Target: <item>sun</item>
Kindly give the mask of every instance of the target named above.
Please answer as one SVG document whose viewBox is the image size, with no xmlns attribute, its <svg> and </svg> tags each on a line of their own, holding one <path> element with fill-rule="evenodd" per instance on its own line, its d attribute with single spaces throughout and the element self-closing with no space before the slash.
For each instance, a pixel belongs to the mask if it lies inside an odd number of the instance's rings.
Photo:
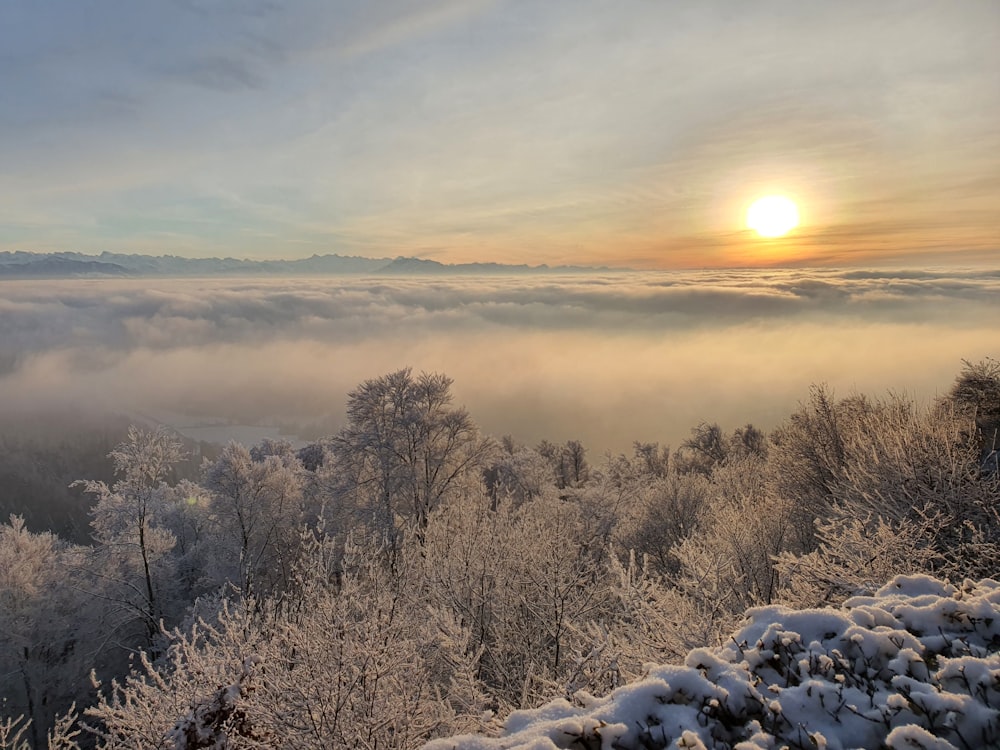
<svg viewBox="0 0 1000 750">
<path fill-rule="evenodd" d="M 774 195 L 759 198 L 753 202 L 747 210 L 746 223 L 749 228 L 755 230 L 760 236 L 770 238 L 783 236 L 799 224 L 799 216 L 796 204 L 787 197 Z"/>
</svg>

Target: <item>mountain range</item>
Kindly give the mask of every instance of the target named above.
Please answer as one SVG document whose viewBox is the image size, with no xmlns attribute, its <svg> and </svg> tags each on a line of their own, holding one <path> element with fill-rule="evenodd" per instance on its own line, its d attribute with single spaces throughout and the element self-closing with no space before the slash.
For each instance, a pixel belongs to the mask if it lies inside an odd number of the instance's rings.
<svg viewBox="0 0 1000 750">
<path fill-rule="evenodd" d="M 227 258 L 187 258 L 169 255 L 157 256 L 104 252 L 99 255 L 87 255 L 75 252 L 37 253 L 21 251 L 2 251 L 0 255 L 0 278 L 130 277 L 153 276 L 214 276 L 273 275 L 278 276 L 326 274 L 334 275 L 405 275 L 578 273 L 610 270 L 606 267 L 509 265 L 497 263 L 477 263 L 449 264 L 414 257 L 374 258 L 328 254 L 293 260 L 258 260 Z"/>
</svg>

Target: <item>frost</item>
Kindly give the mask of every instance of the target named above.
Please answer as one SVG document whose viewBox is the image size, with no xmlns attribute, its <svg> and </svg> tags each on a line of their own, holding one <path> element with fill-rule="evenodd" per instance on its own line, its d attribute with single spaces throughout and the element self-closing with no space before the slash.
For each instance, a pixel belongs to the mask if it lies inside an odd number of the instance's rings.
<svg viewBox="0 0 1000 750">
<path fill-rule="evenodd" d="M 1000 747 L 1000 641 L 993 624 L 1000 620 L 997 581 L 966 582 L 961 589 L 926 576 L 899 576 L 870 596 L 852 598 L 843 607 L 801 611 L 774 606 L 750 610 L 749 620 L 724 647 L 695 649 L 682 666 L 651 666 L 645 679 L 623 686 L 604 698 L 589 697 L 584 708 L 560 700 L 537 709 L 513 713 L 499 739 L 470 735 L 432 742 L 426 750 L 461 747 L 481 750 L 543 748 L 735 748 L 739 750 L 774 748 L 876 748 L 939 750 L 964 747 Z"/>
</svg>

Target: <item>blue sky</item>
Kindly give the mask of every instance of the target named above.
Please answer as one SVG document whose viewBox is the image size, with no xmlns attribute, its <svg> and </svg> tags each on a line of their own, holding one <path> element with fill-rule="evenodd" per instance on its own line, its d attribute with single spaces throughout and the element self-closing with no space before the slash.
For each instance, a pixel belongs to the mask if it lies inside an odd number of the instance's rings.
<svg viewBox="0 0 1000 750">
<path fill-rule="evenodd" d="M 5 0 L 0 6 L 0 250 L 114 251 L 273 258 L 332 252 L 373 256 L 415 255 L 441 260 L 683 267 L 738 265 L 968 263 L 992 259 L 1000 244 L 1000 4 L 993 0 L 871 2 L 623 0 L 438 0 L 300 1 L 238 0 Z M 743 226 L 743 212 L 751 199 L 777 191 L 799 202 L 803 226 L 781 240 L 756 240 Z"/>
</svg>

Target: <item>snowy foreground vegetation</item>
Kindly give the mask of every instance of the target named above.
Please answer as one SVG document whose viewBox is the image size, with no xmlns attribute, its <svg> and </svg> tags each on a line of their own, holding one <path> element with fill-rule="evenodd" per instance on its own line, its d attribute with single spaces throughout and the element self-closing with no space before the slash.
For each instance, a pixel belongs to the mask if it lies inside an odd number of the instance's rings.
<svg viewBox="0 0 1000 750">
<path fill-rule="evenodd" d="M 346 426 L 334 436 L 299 450 L 279 440 L 248 448 L 234 443 L 204 459 L 198 477 L 179 477 L 188 450 L 166 431 L 133 428 L 111 454 L 115 480 L 78 483 L 91 502 L 91 544 L 79 545 L 28 527 L 17 515 L 0 528 L 0 725 L 0 748 L 396 748 L 507 747 L 648 748 L 675 747 L 990 747 L 1000 743 L 1000 585 L 994 582 L 1000 557 L 1000 488 L 996 450 L 1000 413 L 1000 362 L 967 364 L 947 396 L 925 407 L 901 397 L 838 399 L 821 387 L 769 436 L 749 425 L 728 433 L 713 424 L 701 424 L 678 450 L 637 443 L 632 454 L 589 461 L 581 443 L 523 445 L 482 436 L 467 413 L 452 404 L 449 378 L 404 370 L 367 381 L 349 394 Z"/>
<path fill-rule="evenodd" d="M 964 583 L 960 589 L 926 576 L 899 576 L 872 596 L 851 597 L 841 608 L 798 610 L 775 606 L 751 609 L 747 622 L 724 647 L 691 650 L 682 666 L 649 665 L 646 676 L 600 699 L 579 692 L 572 703 L 562 698 L 537 709 L 515 712 L 508 718 L 503 739 L 488 739 L 470 735 L 432 742 L 425 750 L 524 748 L 695 748 L 734 747 L 740 750 L 788 748 L 918 748 L 935 749 L 1000 747 L 1000 583 L 991 579 Z"/>
</svg>

